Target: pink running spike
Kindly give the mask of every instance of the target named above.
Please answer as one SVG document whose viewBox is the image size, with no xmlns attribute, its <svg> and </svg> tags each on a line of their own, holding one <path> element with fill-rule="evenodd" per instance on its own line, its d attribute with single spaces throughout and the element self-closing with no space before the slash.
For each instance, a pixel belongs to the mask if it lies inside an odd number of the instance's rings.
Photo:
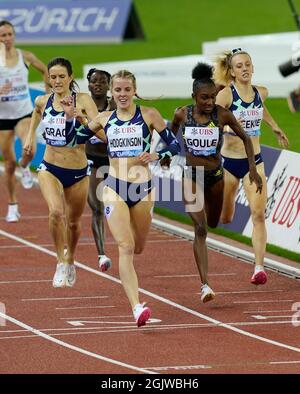
<svg viewBox="0 0 300 394">
<path fill-rule="evenodd" d="M 266 273 L 263 270 L 256 273 L 254 273 L 251 279 L 251 283 L 255 285 L 265 284 L 267 281 L 267 277 Z"/>
<path fill-rule="evenodd" d="M 136 322 L 138 327 L 140 327 L 146 324 L 146 323 L 149 319 L 151 314 L 151 312 L 150 308 L 147 307 L 143 308 L 143 309 Z"/>
</svg>

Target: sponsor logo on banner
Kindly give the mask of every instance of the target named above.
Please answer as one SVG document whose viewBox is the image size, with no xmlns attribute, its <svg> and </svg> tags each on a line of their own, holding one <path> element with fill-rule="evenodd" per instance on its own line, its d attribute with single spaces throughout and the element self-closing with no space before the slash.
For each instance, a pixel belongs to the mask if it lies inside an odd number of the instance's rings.
<svg viewBox="0 0 300 394">
<path fill-rule="evenodd" d="M 299 170 L 300 154 L 293 152 L 283 150 L 268 179 L 268 197 L 266 211 L 266 221 L 268 237 L 268 243 L 276 245 L 295 252 L 300 253 L 300 177 Z M 244 235 L 251 236 L 252 230 L 252 224 L 250 219 L 243 233 Z"/>
<path fill-rule="evenodd" d="M 132 4 L 132 0 L 80 0 L 72 1 L 44 0 L 25 2 L 11 0 L 0 2 L 0 19 L 7 19 L 13 24 L 17 35 L 18 43 L 65 42 L 97 42 L 102 41 L 117 42 L 122 41 L 126 28 Z"/>
</svg>

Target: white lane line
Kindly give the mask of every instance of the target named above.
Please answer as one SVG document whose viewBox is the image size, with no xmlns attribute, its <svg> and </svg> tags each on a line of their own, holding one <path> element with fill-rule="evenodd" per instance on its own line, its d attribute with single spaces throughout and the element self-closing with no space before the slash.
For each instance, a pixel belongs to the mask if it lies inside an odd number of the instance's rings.
<svg viewBox="0 0 300 394">
<path fill-rule="evenodd" d="M 31 248 L 31 246 L 25 245 L 2 245 L 4 246 L 0 246 L 0 249 L 22 249 Z M 149 240 L 148 243 L 154 243 L 179 242 L 186 242 L 186 240 L 182 239 L 177 240 L 171 239 L 173 240 Z M 95 244 L 94 240 L 93 242 L 88 242 L 80 243 L 77 245 L 81 247 L 88 246 L 95 245 Z M 45 247 L 53 247 L 53 244 L 40 244 L 40 246 Z M 109 245 L 114 245 L 117 244 L 113 241 L 106 241 L 106 244 Z"/>
<path fill-rule="evenodd" d="M 93 330 L 97 330 L 100 328 L 96 324 L 102 325 L 107 323 L 114 324 L 112 327 L 105 327 L 105 331 L 111 329 L 120 329 L 121 332 L 125 328 L 131 328 L 136 325 L 134 321 L 127 321 L 128 327 L 121 326 L 116 328 L 119 322 L 118 321 L 112 322 L 96 321 L 92 322 L 87 320 L 86 328 L 84 324 L 80 325 L 76 325 L 71 327 L 59 328 L 39 328 L 40 331 L 47 332 L 78 331 Z M 203 328 L 219 328 L 219 325 L 211 323 L 188 323 L 166 324 L 161 324 L 161 319 L 152 318 L 151 320 L 150 318 L 151 326 L 143 327 L 143 331 L 147 329 L 171 329 Z M 291 324 L 291 320 L 285 321 L 275 321 L 267 322 L 263 321 L 255 322 L 231 322 L 225 323 L 234 326 L 257 326 L 285 324 Z M 0 330 L 0 339 L 2 339 L 1 334 L 14 333 L 26 332 L 26 330 L 6 330 Z M 96 325 L 92 327 L 88 325 L 92 323 Z M 65 323 L 69 323 L 68 321 Z"/>
<path fill-rule="evenodd" d="M 57 307 L 54 309 L 59 310 L 65 310 L 82 309 L 100 309 L 111 308 L 115 308 L 115 306 L 87 306 L 83 307 Z"/>
<path fill-rule="evenodd" d="M 50 298 L 38 298 L 26 299 L 22 299 L 20 300 L 24 302 L 29 301 L 48 301 L 63 300 L 67 300 L 84 299 L 90 299 L 109 298 L 109 296 L 80 296 L 76 297 L 70 297 L 54 298 L 56 297 Z"/>
<path fill-rule="evenodd" d="M 1 247 L 0 245 L 0 249 L 17 249 L 30 248 L 30 246 L 24 245 L 2 245 Z M 83 243 L 79 243 L 78 246 L 88 246 L 95 245 L 95 242 L 87 242 Z M 40 244 L 40 246 L 47 247 L 53 247 L 53 244 L 49 244 L 45 243 L 47 244 Z"/>
<path fill-rule="evenodd" d="M 199 278 L 199 274 L 182 274 L 180 275 L 157 275 L 153 277 L 158 278 L 165 278 L 169 279 L 170 278 L 179 278 L 194 277 Z M 236 273 L 223 273 L 217 274 L 219 273 L 211 273 L 208 275 L 213 276 L 227 276 L 236 275 Z"/>
<path fill-rule="evenodd" d="M 237 333 L 251 338 L 257 340 L 279 347 L 291 350 L 300 353 L 300 348 L 288 345 L 284 343 L 273 340 L 245 331 L 226 323 L 223 323 L 220 321 L 181 305 L 163 297 L 146 290 L 139 288 L 139 292 L 168 305 L 197 317 L 218 325 L 224 328 Z M 33 248 L 40 251 L 55 257 L 56 253 L 41 247 L 37 245 L 7 232 L 0 230 L 0 234 L 8 238 L 13 239 L 21 243 L 29 245 Z M 81 263 L 76 261 L 75 264 L 76 266 L 94 274 L 110 280 L 116 283 L 121 284 L 120 280 L 110 275 L 100 272 Z M 284 300 L 284 302 L 291 302 L 294 300 Z M 267 302 L 275 302 L 271 300 Z"/>
<path fill-rule="evenodd" d="M 23 215 L 22 213 L 22 220 L 27 219 L 47 219 L 48 221 L 49 217 L 48 215 Z M 85 213 L 80 216 L 83 217 L 91 218 L 92 216 L 91 214 L 87 214 Z M 4 221 L 5 221 L 5 217 L 2 217 L 1 215 L 0 219 Z M 1 174 L 1 170 L 0 172 Z"/>
<path fill-rule="evenodd" d="M 130 322 L 126 321 L 119 321 L 121 320 L 115 321 L 103 321 L 96 320 L 92 321 L 88 320 L 69 320 L 71 321 L 65 321 L 72 326 L 77 327 L 81 327 L 87 325 L 94 324 L 98 324 L 103 325 L 110 324 L 119 325 L 124 327 L 124 325 L 135 326 L 136 324 L 135 322 L 131 320 Z M 151 324 L 156 323 L 160 323 L 161 321 L 162 320 L 152 318 L 148 320 L 147 323 L 148 325 L 148 321 Z"/>
<path fill-rule="evenodd" d="M 244 294 L 261 293 L 265 293 L 282 292 L 287 290 L 245 290 L 243 291 L 234 291 L 216 292 L 216 294 Z"/>
<path fill-rule="evenodd" d="M 289 312 L 290 314 L 291 310 L 292 309 L 285 310 L 287 309 L 278 309 L 280 310 L 276 309 L 278 310 L 263 310 L 249 311 L 245 311 L 242 313 L 247 314 L 254 314 L 265 313 L 282 312 Z"/>
<path fill-rule="evenodd" d="M 33 283 L 50 282 L 52 282 L 52 280 L 48 280 L 48 279 L 46 280 L 31 280 L 15 281 L 0 281 L 0 284 L 16 284 Z"/>
<path fill-rule="evenodd" d="M 140 332 L 140 328 L 132 328 L 132 326 L 124 327 L 107 327 L 99 329 L 98 327 L 80 327 L 64 329 L 47 329 L 50 331 L 57 331 L 53 333 L 52 332 L 51 336 L 68 336 L 94 334 L 102 334 L 119 333 L 117 334 L 128 332 Z M 192 324 L 180 326 L 161 325 L 157 326 L 153 325 L 144 327 L 142 332 L 147 331 L 151 332 L 158 331 L 162 331 L 194 329 L 205 328 L 210 327 L 214 328 L 218 328 L 218 326 L 212 324 L 206 323 L 208 324 L 202 324 L 192 325 Z M 38 338 L 36 335 L 25 335 L 21 336 L 16 336 L 0 337 L 0 340 L 11 339 Z M 258 325 L 262 325 L 258 322 L 253 323 L 231 323 L 234 325 L 245 326 Z M 280 322 L 268 322 L 263 324 L 289 324 L 290 326 L 290 321 L 284 321 Z M 63 330 L 68 332 L 60 332 Z M 6 330 L 2 333 L 5 334 Z"/>
<path fill-rule="evenodd" d="M 117 319 L 121 318 L 125 318 L 127 317 L 132 319 L 132 315 L 128 314 L 129 315 L 121 315 L 103 316 L 91 316 L 85 317 L 87 316 L 81 317 L 83 316 L 75 317 L 65 317 L 59 319 L 61 320 L 84 319 L 106 319 L 117 318 Z"/>
<path fill-rule="evenodd" d="M 240 304 L 244 304 L 251 303 L 249 304 L 256 303 L 272 303 L 276 304 L 274 303 L 287 302 L 294 302 L 294 300 L 254 300 L 250 301 L 233 301 L 233 303 Z"/>
<path fill-rule="evenodd" d="M 66 348 L 97 359 L 103 361 L 136 371 L 149 374 L 151 372 L 145 369 L 136 367 L 137 366 L 132 365 L 112 359 L 84 349 L 67 343 L 46 334 L 37 329 L 34 328 L 6 314 L 0 313 L 0 317 L 1 317 L 13 323 L 18 326 L 26 329 L 26 330 L 31 332 L 37 336 L 41 337 L 51 342 L 53 342 L 61 346 Z"/>
<path fill-rule="evenodd" d="M 271 362 L 269 363 L 273 365 L 276 364 L 300 364 L 300 360 L 296 360 L 298 361 L 283 361 Z"/>
<path fill-rule="evenodd" d="M 292 318 L 293 316 L 294 315 L 287 316 L 289 315 L 284 315 L 270 316 L 256 315 L 252 315 L 253 318 L 262 320 L 262 319 L 266 320 L 264 319 L 279 318 Z"/>
<path fill-rule="evenodd" d="M 148 370 L 162 371 L 177 370 L 175 371 L 182 370 L 187 370 L 210 369 L 213 367 L 209 365 L 189 365 L 187 366 L 170 366 L 152 367 L 147 367 Z"/>
</svg>

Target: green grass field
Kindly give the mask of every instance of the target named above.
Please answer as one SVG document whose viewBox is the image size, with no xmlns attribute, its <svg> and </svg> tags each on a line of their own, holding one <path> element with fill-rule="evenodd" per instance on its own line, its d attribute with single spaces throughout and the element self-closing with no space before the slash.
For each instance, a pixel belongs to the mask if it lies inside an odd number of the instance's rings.
<svg viewBox="0 0 300 394">
<path fill-rule="evenodd" d="M 73 64 L 75 77 L 82 78 L 83 64 L 92 63 L 177 56 L 202 53 L 202 42 L 215 40 L 221 37 L 272 33 L 279 32 L 296 31 L 297 29 L 287 0 L 251 0 L 251 2 L 240 2 L 233 0 L 133 0 L 140 19 L 145 35 L 145 40 L 129 40 L 119 44 L 97 44 L 51 45 L 19 46 L 25 49 L 32 50 L 46 63 L 53 57 L 62 56 L 69 58 Z M 289 110 L 285 99 L 269 99 L 265 102 L 271 113 L 279 124 L 289 137 L 291 150 L 300 152 L 300 114 L 292 114 Z M 155 106 L 166 119 L 171 119 L 176 107 L 189 103 L 192 100 L 180 99 L 162 99 L 149 102 L 145 104 Z M 278 147 L 276 139 L 273 133 L 267 126 L 263 126 L 262 144 Z M 40 75 L 33 70 L 30 75 L 32 81 L 40 80 Z M 299 261 L 299 255 L 288 254 L 289 257 Z M 294 0 L 295 5 L 300 12 L 300 0 Z M 138 92 L 142 96 L 144 92 Z"/>
<path fill-rule="evenodd" d="M 263 34 L 296 30 L 296 25 L 289 7 L 287 0 L 253 0 L 249 3 L 240 3 L 235 0 L 188 0 L 184 1 L 176 0 L 133 0 L 145 34 L 145 40 L 129 40 L 119 44 L 97 44 L 51 45 L 19 46 L 25 49 L 32 50 L 46 63 L 53 57 L 62 56 L 69 58 L 73 63 L 75 77 L 82 78 L 83 64 L 92 63 L 127 60 L 164 57 L 202 53 L 202 42 L 219 39 L 220 37 L 255 34 Z M 284 99 L 268 99 L 267 104 L 273 116 L 289 137 L 291 150 L 300 152 L 300 114 L 291 114 Z M 180 105 L 186 104 L 190 100 L 178 99 L 162 99 L 150 103 L 159 110 L 166 119 L 171 119 L 175 108 Z M 277 142 L 269 128 L 263 127 L 262 143 L 268 145 L 277 147 Z M 33 69 L 30 75 L 32 81 L 40 80 L 40 75 Z M 295 4 L 300 11 L 300 0 L 296 0 Z M 139 92 L 141 96 L 144 92 Z"/>
</svg>

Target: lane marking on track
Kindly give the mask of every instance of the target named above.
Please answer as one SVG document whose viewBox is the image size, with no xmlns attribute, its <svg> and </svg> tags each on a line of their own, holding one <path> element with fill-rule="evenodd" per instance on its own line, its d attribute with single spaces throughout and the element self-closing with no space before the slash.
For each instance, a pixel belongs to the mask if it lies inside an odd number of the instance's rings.
<svg viewBox="0 0 300 394">
<path fill-rule="evenodd" d="M 209 365 L 189 365 L 187 366 L 170 366 L 152 367 L 147 367 L 147 369 L 152 370 L 159 371 L 180 370 L 193 370 L 198 369 L 196 370 L 203 369 L 210 369 L 213 367 Z"/>
<path fill-rule="evenodd" d="M 246 361 L 248 362 L 242 362 L 227 364 L 229 363 L 213 363 L 210 365 L 204 365 L 206 364 L 201 365 L 177 366 L 166 366 L 150 367 L 146 367 L 147 369 L 152 370 L 160 371 L 177 370 L 188 370 L 216 368 L 228 366 L 248 366 L 246 367 L 255 366 L 266 366 L 272 364 L 272 365 L 281 364 L 296 364 L 300 363 L 300 361 L 292 361 L 274 362 L 270 361 L 262 362 L 250 362 Z"/>
<path fill-rule="evenodd" d="M 50 301 L 63 300 L 67 300 L 84 299 L 96 299 L 109 298 L 109 296 L 80 296 L 75 297 L 69 297 L 55 298 L 57 297 L 49 298 L 45 298 L 27 299 L 22 299 L 20 300 L 24 302 L 29 301 Z"/>
<path fill-rule="evenodd" d="M 216 294 L 244 294 L 261 293 L 268 293 L 279 292 L 283 292 L 287 290 L 281 290 L 277 289 L 279 290 L 252 290 L 234 291 L 216 292 Z"/>
<path fill-rule="evenodd" d="M 265 319 L 278 318 L 292 318 L 293 316 L 294 315 L 287 316 L 289 315 L 284 315 L 270 316 L 256 315 L 252 315 L 253 318 L 260 320 L 264 319 L 265 321 Z"/>
<path fill-rule="evenodd" d="M 112 324 L 121 325 L 121 327 L 125 325 L 135 326 L 137 324 L 133 321 L 128 322 L 128 321 L 123 322 L 119 320 L 117 321 L 104 321 L 92 320 L 94 321 L 86 320 L 71 320 L 65 322 L 75 327 L 80 327 L 84 326 L 88 324 L 101 324 L 99 325 Z M 159 323 L 162 321 L 159 319 L 151 318 L 147 321 L 147 325 L 148 323 L 152 324 L 155 323 Z"/>
<path fill-rule="evenodd" d="M 250 301 L 234 301 L 232 302 L 238 304 L 255 303 L 273 303 L 290 302 L 294 302 L 294 300 L 252 300 Z"/>
<path fill-rule="evenodd" d="M 89 306 L 79 307 L 81 306 L 75 307 L 57 307 L 54 309 L 59 310 L 66 310 L 83 309 L 100 309 L 111 308 L 115 308 L 115 306 L 107 305 L 109 306 Z"/>
<path fill-rule="evenodd" d="M 31 248 L 31 246 L 25 245 L 2 245 L 1 247 L 0 245 L 0 249 L 26 249 Z M 165 244 L 167 242 L 173 243 L 174 242 L 186 242 L 186 240 L 182 239 L 177 240 L 171 239 L 167 240 L 149 240 L 148 244 L 149 243 L 155 243 L 155 244 L 159 243 L 163 243 Z M 87 246 L 94 246 L 95 244 L 94 240 L 93 242 L 90 242 L 78 243 L 78 246 L 82 247 Z M 53 247 L 53 244 L 49 244 L 45 243 L 47 244 L 40 244 L 40 246 L 45 247 Z M 113 241 L 107 241 L 106 244 L 109 245 L 115 245 L 115 242 Z"/>
<path fill-rule="evenodd" d="M 84 319 L 105 319 L 118 318 L 116 319 L 123 318 L 131 318 L 132 320 L 132 315 L 128 314 L 129 315 L 124 315 L 100 316 L 90 316 L 86 317 L 86 316 L 65 317 L 60 318 L 60 320 Z"/>
<path fill-rule="evenodd" d="M 174 278 L 182 278 L 191 277 L 195 277 L 199 278 L 199 274 L 182 274 L 178 275 L 157 275 L 153 277 L 156 278 L 167 278 L 165 279 Z M 213 276 L 229 276 L 236 275 L 236 273 L 219 273 L 221 274 L 215 273 L 211 273 L 208 275 Z"/>
<path fill-rule="evenodd" d="M 168 330 L 175 329 L 202 328 L 219 328 L 219 326 L 215 324 L 211 323 L 188 323 L 166 324 L 155 324 L 162 321 L 160 319 L 150 318 L 151 323 L 151 327 L 143 327 L 143 331 L 147 330 L 150 331 L 155 330 L 170 329 Z M 72 333 L 74 332 L 83 333 L 87 330 L 95 330 L 95 333 L 98 332 L 104 333 L 111 329 L 117 330 L 118 321 L 114 322 L 110 322 L 110 324 L 115 324 L 114 326 L 102 328 L 100 332 L 98 326 L 91 327 L 87 325 L 86 327 L 82 326 L 69 327 L 61 328 L 39 328 L 40 331 L 47 332 L 62 332 L 64 331 Z M 256 322 L 230 322 L 226 323 L 235 326 L 260 326 L 277 324 L 291 324 L 290 320 L 286 321 Z M 15 333 L 26 332 L 26 330 L 13 330 L 3 329 L 5 330 L 0 330 L 0 334 Z M 132 321 L 127 321 L 128 327 L 120 326 L 118 331 L 122 332 L 126 328 L 131 328 L 136 324 Z M 105 322 L 98 321 L 97 324 L 104 324 Z M 1 340 L 4 337 L 0 337 Z M 91 323 L 90 321 L 86 323 Z M 135 329 L 138 331 L 140 329 Z"/>
<path fill-rule="evenodd" d="M 132 365 L 112 359 L 84 349 L 67 343 L 48 335 L 43 332 L 28 325 L 8 315 L 3 313 L 0 310 L 0 317 L 1 317 L 11 322 L 16 325 L 26 329 L 28 331 L 32 332 L 36 336 L 41 337 L 49 341 L 66 348 L 97 359 L 108 363 L 113 364 L 132 370 L 140 372 L 149 374 L 150 373 L 154 374 L 154 372 L 149 371 L 145 369 L 136 367 L 137 366 Z"/>
<path fill-rule="evenodd" d="M 269 363 L 273 365 L 280 364 L 299 364 L 300 362 L 300 360 L 296 360 L 298 361 L 281 361 L 271 362 Z"/>
<path fill-rule="evenodd" d="M 48 279 L 46 280 L 28 280 L 18 281 L 20 280 L 14 281 L 0 281 L 0 284 L 16 284 L 33 283 L 38 283 L 47 282 L 51 282 L 53 281 Z"/>
<path fill-rule="evenodd" d="M 223 323 L 220 321 L 186 307 L 163 297 L 146 290 L 139 288 L 139 292 L 168 305 L 185 312 L 194 316 L 208 321 L 217 325 L 221 327 L 256 340 L 293 351 L 300 353 L 300 348 L 288 345 L 284 343 L 269 339 L 240 329 L 227 323 Z M 2 230 L 0 230 L 0 234 L 8 238 L 13 239 L 21 243 L 29 245 L 33 248 L 42 252 L 49 255 L 56 257 L 56 253 L 47 249 L 40 247 L 40 246 L 9 233 Z M 75 265 L 83 269 L 96 275 L 110 280 L 121 285 L 121 281 L 113 276 L 100 272 L 81 263 L 76 260 Z M 294 300 L 285 300 L 285 302 L 291 302 Z M 273 303 L 274 301 L 268 301 Z"/>
<path fill-rule="evenodd" d="M 254 314 L 265 313 L 282 312 L 291 312 L 291 309 L 285 310 L 287 309 L 278 309 L 280 310 L 276 309 L 278 310 L 265 310 L 249 311 L 245 311 L 242 313 L 249 314 Z"/>
<path fill-rule="evenodd" d="M 63 329 L 52 329 L 53 331 L 56 330 L 53 334 L 49 328 L 51 336 L 55 337 L 67 336 L 86 335 L 90 336 L 92 334 L 112 334 L 135 333 L 140 332 L 141 329 L 130 326 L 121 328 L 113 327 L 106 327 L 101 329 L 97 328 L 89 327 L 91 328 L 76 327 L 75 330 L 77 331 L 71 331 L 75 328 L 69 328 L 67 332 L 56 332 Z M 157 331 L 184 330 L 196 328 L 197 329 L 200 327 L 188 325 L 190 326 L 171 327 L 167 326 L 160 326 L 158 327 L 154 326 L 143 328 L 143 331 L 153 332 Z M 35 335 L 19 335 L 15 336 L 0 337 L 0 340 L 24 339 L 31 338 L 29 339 L 39 338 Z M 278 322 L 280 324 L 289 324 L 290 326 L 290 321 L 285 322 Z M 205 328 L 210 327 L 218 327 L 216 326 L 207 324 Z M 265 324 L 276 324 L 277 322 L 271 322 Z M 251 324 L 244 324 L 246 325 L 254 325 L 250 323 Z"/>
<path fill-rule="evenodd" d="M 97 327 L 78 327 L 56 328 L 40 328 L 39 330 L 43 332 L 47 332 L 51 336 L 86 335 L 95 334 L 108 334 L 113 333 L 140 332 L 140 328 L 134 327 L 134 322 L 127 322 L 128 326 L 122 326 L 118 327 L 114 326 L 110 327 L 102 327 L 101 325 Z M 155 323 L 151 322 L 151 327 L 149 326 L 143 328 L 143 331 L 147 331 L 152 332 L 156 331 L 197 329 L 202 328 L 219 328 L 214 324 L 183 324 L 179 325 L 165 324 L 155 325 Z M 27 330 L 4 330 L 0 332 L 0 334 L 4 334 L 0 336 L 0 340 L 9 339 L 39 338 L 35 335 L 17 335 L 3 336 L 9 334 L 17 334 L 27 332 Z M 290 324 L 290 321 L 284 321 L 280 322 L 273 322 L 261 323 L 257 322 L 253 323 L 231 323 L 240 326 L 245 326 L 279 324 Z"/>
</svg>

